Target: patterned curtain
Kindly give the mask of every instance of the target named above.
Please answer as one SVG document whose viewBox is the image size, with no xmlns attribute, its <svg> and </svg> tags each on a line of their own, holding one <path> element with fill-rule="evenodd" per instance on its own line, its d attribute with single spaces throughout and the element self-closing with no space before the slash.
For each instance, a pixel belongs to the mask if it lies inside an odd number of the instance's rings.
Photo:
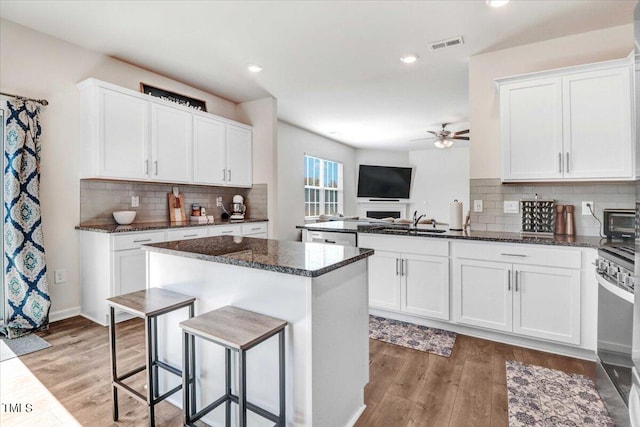
<svg viewBox="0 0 640 427">
<path fill-rule="evenodd" d="M 5 279 L 7 292 L 8 308 L 6 315 L 6 322 L 1 331 L 10 338 L 18 337 L 48 326 L 50 303 L 46 273 L 45 255 L 39 198 L 40 174 L 40 141 L 41 127 L 39 121 L 39 107 L 32 101 L 18 99 L 7 102 L 4 156 L 4 241 Z"/>
</svg>

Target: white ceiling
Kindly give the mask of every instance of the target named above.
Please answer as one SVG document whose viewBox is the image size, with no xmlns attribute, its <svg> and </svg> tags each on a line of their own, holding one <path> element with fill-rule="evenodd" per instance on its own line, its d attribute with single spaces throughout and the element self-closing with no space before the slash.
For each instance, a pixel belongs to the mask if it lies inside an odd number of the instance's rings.
<svg viewBox="0 0 640 427">
<path fill-rule="evenodd" d="M 412 139 L 426 137 L 426 130 L 438 130 L 440 122 L 452 122 L 451 131 L 468 126 L 468 58 L 475 54 L 592 30 L 631 23 L 635 1 L 613 0 L 600 1 L 514 0 L 502 9 L 489 8 L 483 0 L 461 1 L 15 1 L 2 0 L 0 4 L 1 17 L 84 47 L 115 57 L 236 102 L 240 102 L 272 96 L 278 99 L 278 115 L 280 119 L 356 147 L 403 149 L 432 146 L 428 143 L 407 143 Z M 465 45 L 438 51 L 429 51 L 429 43 L 462 35 Z M 420 60 L 409 66 L 398 59 L 408 53 L 418 53 Z M 262 73 L 252 74 L 246 68 L 250 62 L 264 66 Z"/>
</svg>

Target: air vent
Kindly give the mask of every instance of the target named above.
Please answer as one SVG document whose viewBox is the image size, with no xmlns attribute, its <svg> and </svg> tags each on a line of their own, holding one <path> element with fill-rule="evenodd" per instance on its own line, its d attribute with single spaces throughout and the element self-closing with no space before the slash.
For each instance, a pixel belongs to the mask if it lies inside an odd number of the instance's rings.
<svg viewBox="0 0 640 427">
<path fill-rule="evenodd" d="M 433 43 L 430 46 L 432 50 L 435 50 L 461 45 L 464 43 L 462 36 L 458 37 Z"/>
</svg>

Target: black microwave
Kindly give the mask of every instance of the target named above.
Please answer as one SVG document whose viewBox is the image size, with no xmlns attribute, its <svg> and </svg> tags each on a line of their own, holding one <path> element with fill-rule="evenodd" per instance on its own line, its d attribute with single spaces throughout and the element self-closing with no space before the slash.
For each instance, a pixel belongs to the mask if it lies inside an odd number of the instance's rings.
<svg viewBox="0 0 640 427">
<path fill-rule="evenodd" d="M 632 209 L 604 209 L 603 213 L 604 213 L 603 231 L 607 238 L 617 238 L 630 239 L 635 237 L 635 211 Z"/>
</svg>

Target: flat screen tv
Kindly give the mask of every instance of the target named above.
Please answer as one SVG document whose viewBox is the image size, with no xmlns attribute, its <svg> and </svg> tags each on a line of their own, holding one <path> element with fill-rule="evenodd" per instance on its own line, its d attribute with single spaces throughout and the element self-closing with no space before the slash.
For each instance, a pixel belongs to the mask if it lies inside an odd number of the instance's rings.
<svg viewBox="0 0 640 427">
<path fill-rule="evenodd" d="M 358 178 L 357 197 L 368 198 L 395 199 L 409 199 L 412 174 L 412 168 L 408 167 L 374 166 L 375 165 L 360 165 Z"/>
</svg>

